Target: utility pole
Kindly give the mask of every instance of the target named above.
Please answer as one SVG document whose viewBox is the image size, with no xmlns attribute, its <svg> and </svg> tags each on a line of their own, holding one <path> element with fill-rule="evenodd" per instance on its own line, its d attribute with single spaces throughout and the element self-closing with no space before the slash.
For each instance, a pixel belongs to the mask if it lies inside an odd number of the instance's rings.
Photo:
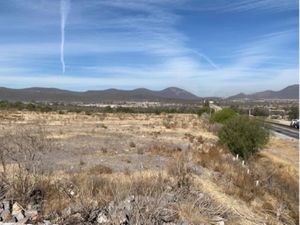
<svg viewBox="0 0 300 225">
<path fill-rule="evenodd" d="M 211 107 L 213 103 L 213 101 L 209 101 L 209 105 L 210 113 L 210 118 L 211 116 L 212 111 Z"/>
</svg>

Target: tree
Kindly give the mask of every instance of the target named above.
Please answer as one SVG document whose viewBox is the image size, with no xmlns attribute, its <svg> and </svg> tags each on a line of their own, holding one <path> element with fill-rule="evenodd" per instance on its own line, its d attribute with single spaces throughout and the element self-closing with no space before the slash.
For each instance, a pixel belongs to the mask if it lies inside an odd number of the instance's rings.
<svg viewBox="0 0 300 225">
<path fill-rule="evenodd" d="M 256 120 L 251 120 L 244 116 L 236 116 L 227 120 L 224 125 L 221 129 L 218 134 L 220 142 L 226 145 L 233 154 L 239 154 L 242 158 L 246 159 L 257 152 L 268 143 L 269 137 L 269 133 L 268 128 L 264 127 L 262 123 Z"/>
<path fill-rule="evenodd" d="M 260 116 L 265 117 L 269 116 L 269 111 L 267 109 L 263 108 L 255 107 L 252 112 L 253 115 L 256 116 Z"/>
<path fill-rule="evenodd" d="M 104 108 L 104 112 L 107 113 L 112 113 L 113 112 L 113 108 L 111 106 L 107 106 Z"/>
<path fill-rule="evenodd" d="M 299 117 L 299 108 L 297 107 L 291 107 L 290 111 L 288 112 L 289 118 L 289 119 L 293 120 L 291 119 L 298 119 Z"/>
<path fill-rule="evenodd" d="M 211 118 L 210 121 L 211 122 L 224 123 L 229 119 L 237 115 L 235 111 L 229 108 L 226 108 L 214 113 Z"/>
<path fill-rule="evenodd" d="M 198 116 L 200 116 L 204 113 L 209 113 L 210 112 L 210 108 L 207 106 L 206 106 L 199 108 L 199 110 L 197 112 Z"/>
</svg>

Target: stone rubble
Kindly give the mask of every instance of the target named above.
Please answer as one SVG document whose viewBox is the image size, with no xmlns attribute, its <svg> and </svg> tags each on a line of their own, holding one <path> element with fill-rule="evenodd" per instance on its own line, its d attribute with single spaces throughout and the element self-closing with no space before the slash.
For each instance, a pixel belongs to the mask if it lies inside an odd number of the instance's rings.
<svg viewBox="0 0 300 225">
<path fill-rule="evenodd" d="M 91 224 L 108 225 L 113 225 L 118 224 L 118 225 L 141 224 L 174 225 L 188 225 L 187 221 L 182 221 L 178 219 L 178 213 L 176 208 L 172 206 L 172 202 L 176 200 L 175 196 L 168 195 L 162 204 L 156 209 L 151 208 L 151 203 L 155 203 L 155 199 L 150 197 L 140 196 L 130 196 L 118 203 L 111 202 L 106 206 L 102 208 L 92 210 L 87 214 L 82 211 L 75 205 L 62 211 L 60 220 L 57 224 L 73 225 L 80 224 L 93 225 Z M 27 208 L 33 208 L 31 206 L 24 208 L 17 202 L 3 200 L 0 204 L 1 207 L 0 214 L 1 225 L 8 224 L 27 224 L 50 225 L 54 225 L 46 220 L 42 219 L 37 211 Z M 137 214 L 137 210 L 146 210 L 142 212 L 147 214 L 147 210 L 152 210 L 151 218 L 147 218 L 147 223 L 138 223 Z"/>
<path fill-rule="evenodd" d="M 155 225 L 189 225 L 190 223 L 185 220 L 181 220 L 179 214 L 178 203 L 184 199 L 186 200 L 186 196 L 192 196 L 192 199 L 201 199 L 205 200 L 206 196 L 202 193 L 197 191 L 192 192 L 187 189 L 176 190 L 171 187 L 166 187 L 167 191 L 158 196 L 154 197 L 148 196 L 132 195 L 120 201 L 112 201 L 100 208 L 87 209 L 75 202 L 71 205 L 60 212 L 57 212 L 50 215 L 43 215 L 42 210 L 43 196 L 43 192 L 38 189 L 33 190 L 30 194 L 27 200 L 27 205 L 25 206 L 16 201 L 4 199 L 0 200 L 0 225 L 30 224 L 43 225 L 52 225 L 56 224 L 71 225 L 92 225 L 96 224 L 101 225 L 128 225 L 132 224 Z M 224 219 L 221 217 L 213 217 L 213 224 L 225 225 Z M 209 225 L 207 224 L 200 224 L 203 225 Z"/>
</svg>

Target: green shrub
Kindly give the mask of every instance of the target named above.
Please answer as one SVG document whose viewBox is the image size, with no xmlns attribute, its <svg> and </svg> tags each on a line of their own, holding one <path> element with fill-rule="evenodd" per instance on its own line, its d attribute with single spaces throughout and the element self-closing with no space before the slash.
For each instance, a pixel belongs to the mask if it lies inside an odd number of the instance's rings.
<svg viewBox="0 0 300 225">
<path fill-rule="evenodd" d="M 242 158 L 247 159 L 252 155 L 257 152 L 264 146 L 267 144 L 269 137 L 269 132 L 267 128 L 263 126 L 261 122 L 255 120 L 251 120 L 246 117 L 242 116 L 236 116 L 227 120 L 224 125 L 219 132 L 218 135 L 221 143 L 225 144 L 233 154 L 239 154 Z"/>
<path fill-rule="evenodd" d="M 36 111 L 37 108 L 35 104 L 31 103 L 29 103 L 26 105 L 26 109 L 30 111 Z"/>
<path fill-rule="evenodd" d="M 299 108 L 297 107 L 291 107 L 288 113 L 289 117 L 289 119 L 292 119 L 290 120 L 294 119 L 298 119 L 299 117 Z"/>
<path fill-rule="evenodd" d="M 224 123 L 229 119 L 237 115 L 235 111 L 229 108 L 226 108 L 214 113 L 211 117 L 210 122 Z"/>
<path fill-rule="evenodd" d="M 256 116 L 260 116 L 265 117 L 269 116 L 269 111 L 267 109 L 263 108 L 255 107 L 252 112 L 252 115 Z"/>
<path fill-rule="evenodd" d="M 112 113 L 113 112 L 113 108 L 110 106 L 106 106 L 103 111 L 106 113 Z"/>
<path fill-rule="evenodd" d="M 200 108 L 197 112 L 198 116 L 200 116 L 204 113 L 208 113 L 209 114 L 210 112 L 210 108 L 208 106 L 204 106 Z"/>
</svg>

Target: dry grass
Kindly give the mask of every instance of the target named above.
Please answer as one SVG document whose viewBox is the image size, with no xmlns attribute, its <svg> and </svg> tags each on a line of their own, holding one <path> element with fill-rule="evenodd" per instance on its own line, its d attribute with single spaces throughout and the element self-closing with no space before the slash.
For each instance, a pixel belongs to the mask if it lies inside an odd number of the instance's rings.
<svg viewBox="0 0 300 225">
<path fill-rule="evenodd" d="M 280 221 L 285 224 L 297 224 L 299 215 L 298 210 L 298 205 L 299 195 L 298 188 L 299 182 L 297 178 L 289 175 L 282 167 L 265 160 L 259 155 L 251 159 L 244 167 L 240 160 L 233 160 L 232 156 L 223 151 L 221 147 L 215 146 L 217 147 L 210 149 L 209 153 L 197 152 L 195 153 L 194 158 L 197 163 L 218 173 L 214 177 L 214 182 L 217 183 L 223 187 L 224 193 L 231 195 L 248 203 L 256 205 L 256 209 L 269 215 L 276 218 L 277 222 Z M 255 185 L 257 181 L 259 181 L 259 185 Z"/>
<path fill-rule="evenodd" d="M 149 152 L 154 155 L 157 155 L 169 157 L 173 157 L 177 154 L 181 154 L 180 153 L 182 150 L 180 148 L 168 146 L 166 145 L 162 145 L 163 144 L 159 145 L 154 145 L 149 148 Z"/>
<path fill-rule="evenodd" d="M 211 133 L 204 131 L 202 121 L 190 115 L 160 115 L 100 114 L 90 115 L 66 113 L 61 115 L 53 113 L 45 114 L 25 113 L 14 116 L 5 114 L 1 127 L 8 127 L 9 121 L 14 120 L 10 126 L 36 123 L 37 117 L 41 120 L 48 119 L 43 123 L 50 132 L 46 139 L 55 137 L 64 140 L 71 138 L 82 137 L 86 138 L 95 137 L 99 139 L 105 137 L 118 139 L 124 135 L 123 143 L 126 149 L 119 155 L 118 149 L 110 144 L 106 145 L 99 144 L 94 152 L 77 152 L 83 163 L 78 164 L 78 157 L 74 170 L 56 170 L 49 174 L 40 173 L 35 176 L 27 175 L 25 179 L 21 178 L 20 170 L 17 165 L 9 164 L 7 168 L 12 191 L 7 194 L 11 198 L 20 200 L 22 204 L 26 204 L 30 190 L 37 188 L 43 190 L 44 195 L 43 208 L 44 214 L 54 221 L 61 216 L 63 211 L 69 207 L 76 207 L 87 214 L 93 209 L 107 205 L 110 201 L 119 202 L 131 195 L 137 196 L 137 207 L 135 212 L 134 221 L 141 221 L 140 213 L 143 213 L 145 225 L 149 218 L 161 216 L 158 209 L 162 209 L 166 203 L 165 199 L 171 195 L 177 200 L 168 205 L 176 218 L 184 219 L 193 224 L 216 224 L 213 220 L 220 216 L 227 224 L 273 224 L 280 225 L 284 224 L 293 225 L 298 224 L 299 173 L 297 160 L 292 159 L 299 155 L 292 146 L 297 143 L 271 139 L 268 149 L 249 161 L 243 166 L 240 160 L 234 160 L 225 148 L 216 144 L 216 137 Z M 153 159 L 158 158 L 166 160 L 166 166 L 148 169 L 133 169 L 135 164 L 140 163 L 139 159 Z M 180 149 L 182 143 L 191 145 L 187 150 Z M 125 167 L 121 171 L 117 169 L 118 163 L 124 163 Z M 94 166 L 90 167 L 87 155 L 92 157 Z M 61 162 L 70 165 L 75 166 L 65 157 Z M 194 167 L 201 168 L 199 173 L 194 172 Z M 110 163 L 119 157 L 115 164 Z M 103 162 L 108 163 L 109 167 L 105 166 Z M 148 142 L 141 143 L 146 138 Z M 283 148 L 286 154 L 282 156 Z M 259 185 L 254 184 L 259 180 Z M 105 119 L 105 127 L 102 125 Z M 87 142 L 88 148 L 91 143 Z M 108 159 L 112 161 L 101 161 Z"/>
<path fill-rule="evenodd" d="M 93 175 L 104 174 L 112 174 L 113 172 L 113 170 L 111 168 L 104 165 L 99 164 L 97 165 L 96 165 L 92 167 L 88 170 L 88 173 Z"/>
<path fill-rule="evenodd" d="M 247 174 L 247 168 L 243 167 L 239 161 L 234 161 L 232 156 L 229 154 L 224 152 L 223 148 L 220 146 L 215 146 L 206 153 L 204 152 L 196 152 L 194 158 L 197 163 L 216 172 L 220 173 L 215 179 L 223 182 L 225 186 L 224 190 L 227 194 L 234 195 L 241 199 L 245 201 L 250 201 L 257 197 L 261 197 L 263 195 L 263 191 L 261 189 L 259 185 L 257 188 L 256 183 L 257 177 L 253 174 Z"/>
</svg>

